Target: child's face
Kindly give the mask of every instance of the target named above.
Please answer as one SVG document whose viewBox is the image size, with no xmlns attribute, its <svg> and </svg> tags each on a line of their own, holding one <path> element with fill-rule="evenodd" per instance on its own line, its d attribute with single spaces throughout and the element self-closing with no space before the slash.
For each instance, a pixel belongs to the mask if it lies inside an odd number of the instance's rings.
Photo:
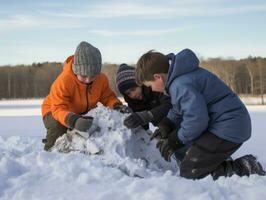
<svg viewBox="0 0 266 200">
<path fill-rule="evenodd" d="M 78 80 L 82 83 L 86 84 L 90 84 L 92 82 L 96 79 L 96 76 L 87 76 L 77 75 Z"/>
<path fill-rule="evenodd" d="M 131 88 L 125 91 L 125 96 L 126 94 L 129 98 L 133 99 L 142 100 L 143 97 L 142 92 L 142 88 L 140 87 L 135 87 Z"/>
<path fill-rule="evenodd" d="M 152 91 L 161 92 L 163 92 L 165 88 L 165 84 L 166 76 L 162 74 L 154 74 L 154 80 L 152 81 L 144 81 L 143 84 L 148 87 L 151 87 Z"/>
</svg>

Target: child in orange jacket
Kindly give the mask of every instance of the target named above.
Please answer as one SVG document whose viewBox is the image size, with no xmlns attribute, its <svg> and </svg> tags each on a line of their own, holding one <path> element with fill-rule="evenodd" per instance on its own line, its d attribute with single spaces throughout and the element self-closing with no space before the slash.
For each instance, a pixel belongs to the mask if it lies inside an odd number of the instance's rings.
<svg viewBox="0 0 266 200">
<path fill-rule="evenodd" d="M 81 115 L 88 113 L 87 112 L 96 106 L 97 102 L 100 102 L 104 105 L 112 108 L 116 105 L 121 105 L 121 103 L 110 88 L 107 77 L 101 72 L 102 60 L 100 51 L 89 43 L 85 42 L 81 42 L 76 49 L 75 54 L 67 58 L 65 62 L 63 71 L 57 78 L 51 87 L 49 95 L 45 98 L 42 107 L 42 115 L 44 124 L 47 130 L 46 139 L 43 140 L 45 144 L 44 149 L 49 150 L 54 144 L 57 138 L 64 134 L 68 128 L 72 129 L 76 129 L 80 131 L 85 132 L 91 127 L 93 118 L 86 118 Z"/>
</svg>

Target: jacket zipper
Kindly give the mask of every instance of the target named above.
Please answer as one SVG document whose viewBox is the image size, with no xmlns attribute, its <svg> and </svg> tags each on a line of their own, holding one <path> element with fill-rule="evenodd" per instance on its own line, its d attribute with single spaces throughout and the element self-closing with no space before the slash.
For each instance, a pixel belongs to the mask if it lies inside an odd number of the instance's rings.
<svg viewBox="0 0 266 200">
<path fill-rule="evenodd" d="M 91 90 L 92 84 L 90 84 L 86 86 L 86 104 L 87 104 L 85 112 L 82 113 L 82 115 L 87 114 L 89 110 L 89 101 L 88 94 L 91 94 Z"/>
<path fill-rule="evenodd" d="M 86 94 L 85 92 L 86 98 L 86 108 L 84 112 L 83 112 L 79 114 L 84 115 L 88 113 L 89 106 L 88 97 L 88 87 L 90 86 L 86 86 Z"/>
<path fill-rule="evenodd" d="M 88 98 L 89 100 L 88 95 L 89 85 L 87 85 L 86 90 L 86 101 L 87 105 L 85 113 L 86 112 L 87 114 L 89 107 L 89 105 Z"/>
</svg>

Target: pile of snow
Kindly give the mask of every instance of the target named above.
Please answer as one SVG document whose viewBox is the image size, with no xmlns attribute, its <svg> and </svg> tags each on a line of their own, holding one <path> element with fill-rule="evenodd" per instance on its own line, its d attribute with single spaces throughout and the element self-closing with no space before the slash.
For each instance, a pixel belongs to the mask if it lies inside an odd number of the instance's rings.
<svg viewBox="0 0 266 200">
<path fill-rule="evenodd" d="M 266 177 L 254 175 L 247 177 L 239 177 L 235 175 L 229 178 L 221 177 L 215 182 L 210 175 L 203 179 L 194 181 L 180 177 L 172 168 L 172 163 L 165 163 L 163 159 L 158 162 L 158 152 L 154 145 L 155 141 L 149 142 L 149 134 L 139 129 L 132 132 L 122 125 L 123 115 L 100 107 L 89 113 L 94 116 L 99 115 L 96 121 L 101 127 L 101 131 L 97 132 L 89 142 L 76 136 L 72 137 L 77 142 L 64 141 L 71 146 L 69 153 L 60 153 L 58 148 L 51 152 L 44 151 L 41 140 L 45 135 L 45 130 L 42 124 L 40 111 L 38 116 L 32 116 L 31 108 L 27 107 L 28 116 L 17 114 L 21 107 L 15 106 L 8 108 L 0 105 L 0 111 L 5 108 L 11 116 L 6 117 L 3 113 L 0 119 L 0 200 L 45 200 L 49 199 L 68 200 L 76 199 L 80 200 L 91 199 L 102 200 L 113 199 L 117 200 L 146 199 L 157 200 L 180 199 L 232 199 L 236 200 L 241 199 L 249 200 L 266 198 Z M 265 107 L 258 110 L 254 108 L 251 112 L 253 131 L 252 136 L 232 157 L 236 158 L 251 153 L 257 156 L 265 169 L 266 167 L 265 142 L 265 126 L 266 111 Z M 66 149 L 62 146 L 61 150 Z"/>
<path fill-rule="evenodd" d="M 150 133 L 141 128 L 132 130 L 128 129 L 123 125 L 123 121 L 126 115 L 110 109 L 98 103 L 98 107 L 90 111 L 87 115 L 94 117 L 94 125 L 99 126 L 99 131 L 94 132 L 92 136 L 87 140 L 80 136 L 75 131 L 71 131 L 59 138 L 56 142 L 54 149 L 56 151 L 68 153 L 68 152 L 75 151 L 89 155 L 98 155 L 94 158 L 100 160 L 107 166 L 115 167 L 121 170 L 130 176 L 146 177 L 151 175 L 155 171 L 160 172 L 170 170 L 176 173 L 178 168 L 176 161 L 173 158 L 171 162 L 166 162 L 161 156 L 156 146 L 156 140 L 150 141 Z"/>
<path fill-rule="evenodd" d="M 125 174 L 124 171 L 115 166 L 107 165 L 101 160 L 99 156 L 93 155 L 89 156 L 82 153 L 74 152 L 65 154 L 54 152 L 46 152 L 42 150 L 42 146 L 38 140 L 30 138 L 23 138 L 17 136 L 4 139 L 0 137 L 0 200 L 41 200 L 54 199 L 71 200 L 75 199 L 82 200 L 90 199 L 103 200 L 111 199 L 120 200 L 143 199 L 152 200 L 156 199 L 160 200 L 177 199 L 240 199 L 250 200 L 257 199 L 265 199 L 266 193 L 266 178 L 261 176 L 253 175 L 249 177 L 242 177 L 234 176 L 230 178 L 221 177 L 215 183 L 210 176 L 198 181 L 187 180 L 178 176 L 170 171 L 162 172 L 163 173 L 154 171 L 153 175 L 145 178 L 132 177 Z"/>
</svg>

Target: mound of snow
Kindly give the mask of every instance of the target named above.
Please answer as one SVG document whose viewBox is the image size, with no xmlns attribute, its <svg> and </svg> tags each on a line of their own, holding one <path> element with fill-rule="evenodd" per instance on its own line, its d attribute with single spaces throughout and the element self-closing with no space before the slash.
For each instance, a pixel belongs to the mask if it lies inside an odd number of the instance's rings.
<svg viewBox="0 0 266 200">
<path fill-rule="evenodd" d="M 57 149 L 51 153 L 43 150 L 42 138 L 46 131 L 40 128 L 40 123 L 35 118 L 17 117 L 17 109 L 8 110 L 16 117 L 1 118 L 2 124 L 0 134 L 0 200 L 45 200 L 50 199 L 71 200 L 75 199 L 86 200 L 90 198 L 100 200 L 114 199 L 118 200 L 153 199 L 163 200 L 174 199 L 243 199 L 247 200 L 260 199 L 266 199 L 266 177 L 255 175 L 248 177 L 239 177 L 235 175 L 229 178 L 222 177 L 215 181 L 209 176 L 196 181 L 185 179 L 170 171 L 171 167 L 162 160 L 154 144 L 155 141 L 149 142 L 147 133 L 139 129 L 132 132 L 122 126 L 123 115 L 104 108 L 97 108 L 89 114 L 96 116 L 96 111 L 103 114 L 95 120 L 103 128 L 90 139 L 90 144 L 74 135 L 72 142 L 68 142 L 72 149 L 70 153 L 59 153 Z M 265 120 L 266 114 L 265 110 L 261 112 L 251 112 L 253 131 L 253 137 L 237 151 L 234 158 L 251 153 L 256 155 L 266 169 L 265 142 Z M 20 118 L 25 123 L 20 127 Z M 137 178 L 144 174 L 147 178 Z M 108 131 L 108 126 L 115 130 Z M 104 152 L 97 154 L 100 149 Z M 28 125 L 31 129 L 30 135 Z M 112 124 L 117 125 L 116 129 Z M 148 145 L 142 140 L 147 141 Z"/>
<path fill-rule="evenodd" d="M 100 127 L 98 131 L 94 132 L 92 136 L 87 140 L 70 130 L 56 141 L 53 151 L 65 152 L 66 153 L 73 151 L 77 151 L 89 155 L 94 155 L 108 166 L 117 167 L 130 176 L 146 177 L 151 175 L 153 171 L 165 171 L 170 170 L 175 173 L 177 172 L 178 166 L 174 159 L 170 162 L 166 162 L 161 156 L 156 146 L 156 140 L 150 141 L 150 132 L 140 128 L 132 130 L 128 129 L 123 125 L 123 121 L 126 115 L 110 109 L 98 104 L 96 108 L 90 111 L 87 115 L 94 117 L 94 124 Z"/>
</svg>

